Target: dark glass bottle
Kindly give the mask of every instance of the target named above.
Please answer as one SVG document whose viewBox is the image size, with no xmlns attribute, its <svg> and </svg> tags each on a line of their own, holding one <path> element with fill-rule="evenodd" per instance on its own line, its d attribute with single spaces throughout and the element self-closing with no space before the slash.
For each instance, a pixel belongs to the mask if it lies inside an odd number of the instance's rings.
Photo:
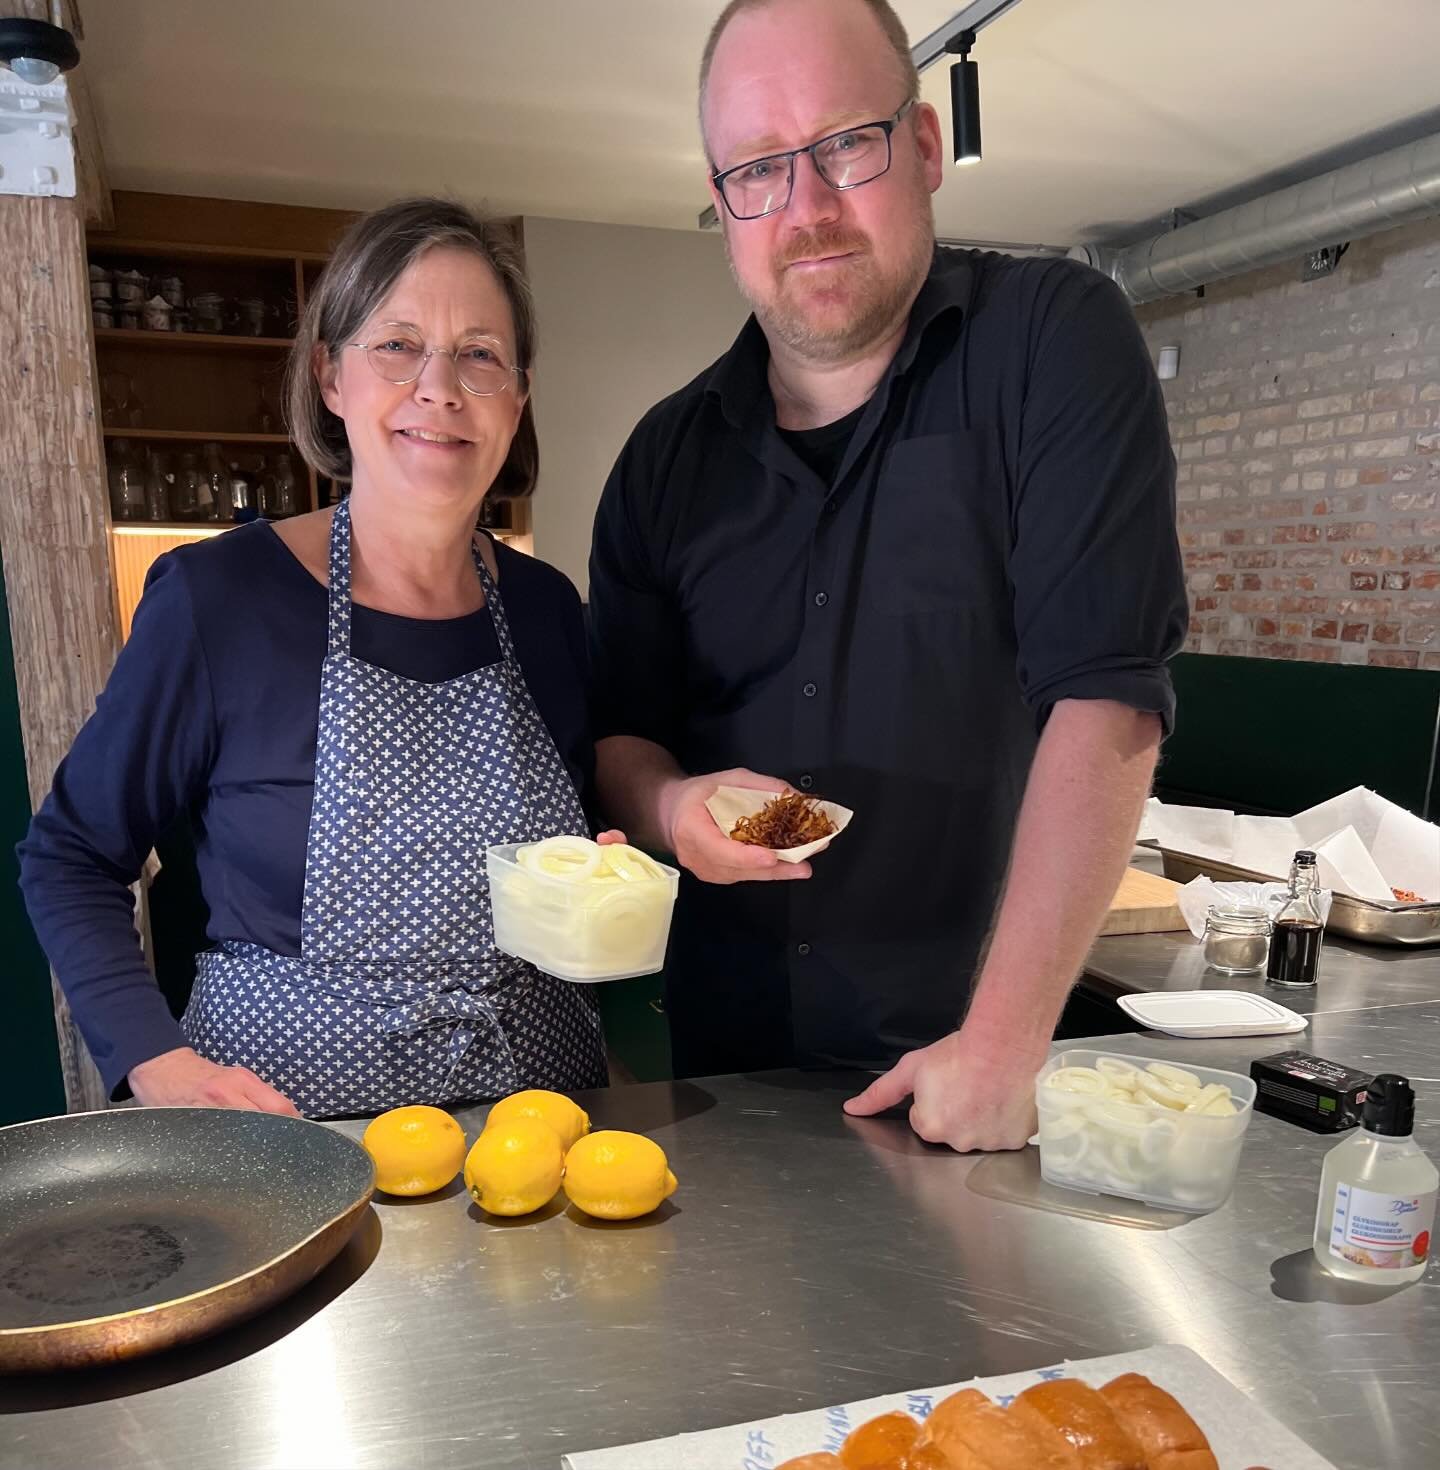
<svg viewBox="0 0 1440 1470">
<path fill-rule="evenodd" d="M 1307 988 L 1316 985 L 1323 934 L 1316 856 L 1312 851 L 1303 850 L 1296 853 L 1292 864 L 1289 895 L 1275 917 L 1267 965 L 1267 977 L 1272 984 L 1291 988 Z"/>
</svg>

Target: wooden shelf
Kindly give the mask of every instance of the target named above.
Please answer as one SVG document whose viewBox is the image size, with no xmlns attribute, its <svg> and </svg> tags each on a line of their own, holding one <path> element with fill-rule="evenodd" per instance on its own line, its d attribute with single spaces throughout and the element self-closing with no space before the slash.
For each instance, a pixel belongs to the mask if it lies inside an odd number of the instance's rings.
<svg viewBox="0 0 1440 1470">
<path fill-rule="evenodd" d="M 213 441 L 238 444 L 290 445 L 294 442 L 285 434 L 199 430 L 194 431 L 142 428 L 123 428 L 102 426 L 103 437 L 123 439 L 195 442 Z"/>
<path fill-rule="evenodd" d="M 240 247 L 179 241 L 153 240 L 91 232 L 88 238 L 90 254 L 111 256 L 122 255 L 139 258 L 184 261 L 203 261 L 218 264 L 272 264 L 281 265 L 296 260 L 323 265 L 328 257 L 324 253 L 255 247 Z"/>
<path fill-rule="evenodd" d="M 177 351 L 205 351 L 215 349 L 267 353 L 279 350 L 289 351 L 294 339 L 286 338 L 119 328 L 97 328 L 94 333 L 97 346 L 113 345 Z"/>
</svg>

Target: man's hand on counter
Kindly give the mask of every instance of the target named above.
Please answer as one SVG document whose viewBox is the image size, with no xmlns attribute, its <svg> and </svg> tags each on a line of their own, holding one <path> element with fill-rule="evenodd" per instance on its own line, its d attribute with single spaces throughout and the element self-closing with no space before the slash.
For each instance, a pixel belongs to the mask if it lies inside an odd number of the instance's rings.
<svg viewBox="0 0 1440 1470">
<path fill-rule="evenodd" d="M 190 1047 L 179 1047 L 133 1067 L 127 1076 L 136 1100 L 144 1106 L 169 1107 L 220 1107 L 301 1116 L 292 1102 L 245 1067 L 220 1065 L 202 1058 Z"/>
<path fill-rule="evenodd" d="M 928 1142 L 943 1143 L 960 1152 L 1021 1149 L 1035 1132 L 1034 1077 L 1046 1058 L 1048 1047 L 1034 1058 L 1011 1049 L 998 1050 L 989 1040 L 970 1037 L 963 1028 L 928 1046 L 908 1053 L 889 1071 L 877 1078 L 864 1092 L 844 1103 L 846 1113 L 865 1117 L 893 1107 L 911 1096 L 910 1123 L 917 1135 Z"/>
<path fill-rule="evenodd" d="M 668 838 L 668 846 L 682 866 L 703 881 L 722 885 L 745 881 L 783 881 L 809 878 L 811 871 L 809 863 L 784 864 L 768 849 L 737 842 L 720 830 L 705 803 L 721 785 L 773 792 L 787 789 L 787 782 L 745 769 L 736 769 L 669 782 L 660 793 L 660 823 Z"/>
</svg>

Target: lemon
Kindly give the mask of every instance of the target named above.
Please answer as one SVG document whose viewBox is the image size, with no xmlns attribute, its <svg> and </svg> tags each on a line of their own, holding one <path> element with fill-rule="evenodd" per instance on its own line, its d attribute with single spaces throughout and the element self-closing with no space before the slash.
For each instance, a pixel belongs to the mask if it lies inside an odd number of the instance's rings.
<svg viewBox="0 0 1440 1470">
<path fill-rule="evenodd" d="M 492 1124 L 481 1133 L 464 1161 L 465 1184 L 475 1202 L 489 1213 L 505 1216 L 526 1215 L 541 1208 L 554 1197 L 562 1181 L 564 1153 L 553 1129 L 535 1118 L 520 1116 Z"/>
<path fill-rule="evenodd" d="M 440 1190 L 457 1175 L 465 1158 L 466 1136 L 456 1120 L 439 1108 L 419 1105 L 394 1108 L 379 1115 L 367 1126 L 361 1141 L 375 1165 L 377 1189 L 394 1195 L 417 1196 Z"/>
<path fill-rule="evenodd" d="M 597 1218 L 615 1220 L 636 1218 L 652 1211 L 675 1191 L 678 1181 L 668 1167 L 665 1152 L 650 1139 L 635 1133 L 606 1130 L 587 1134 L 570 1149 L 565 1159 L 564 1185 L 567 1196 L 579 1209 Z"/>
<path fill-rule="evenodd" d="M 556 1092 L 540 1089 L 530 1089 L 509 1095 L 492 1106 L 485 1125 L 487 1129 L 494 1124 L 509 1121 L 517 1117 L 531 1118 L 548 1126 L 555 1132 L 563 1153 L 568 1151 L 578 1139 L 590 1131 L 590 1117 L 572 1100 Z"/>
</svg>

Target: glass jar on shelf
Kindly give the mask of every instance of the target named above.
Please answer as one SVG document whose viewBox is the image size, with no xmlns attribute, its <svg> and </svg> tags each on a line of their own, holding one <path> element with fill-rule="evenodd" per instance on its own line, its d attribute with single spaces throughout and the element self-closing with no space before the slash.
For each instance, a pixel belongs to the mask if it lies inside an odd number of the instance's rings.
<svg viewBox="0 0 1440 1470">
<path fill-rule="evenodd" d="M 107 477 L 112 518 L 118 522 L 142 521 L 146 516 L 145 473 L 128 440 L 109 441 L 107 456 Z"/>
<path fill-rule="evenodd" d="M 254 521 L 258 515 L 254 485 L 242 470 L 238 462 L 231 462 L 229 469 L 229 499 L 233 520 L 240 523 Z"/>
<path fill-rule="evenodd" d="M 282 451 L 275 456 L 273 470 L 271 475 L 272 507 L 267 513 L 275 518 L 283 518 L 299 514 L 303 508 L 301 499 L 300 482 L 292 457 L 288 451 Z"/>
<path fill-rule="evenodd" d="M 192 325 L 194 330 L 199 333 L 219 334 L 225 331 L 225 300 L 219 293 L 205 292 L 193 296 L 190 303 Z"/>
<path fill-rule="evenodd" d="M 193 521 L 207 518 L 202 511 L 202 490 L 206 491 L 203 499 L 208 500 L 208 490 L 198 464 L 198 455 L 193 452 L 184 452 L 179 457 L 179 467 L 174 476 L 171 498 L 171 509 L 176 520 Z"/>
<path fill-rule="evenodd" d="M 232 317 L 236 334 L 259 337 L 265 335 L 265 325 L 267 317 L 266 303 L 261 298 L 245 298 L 235 302 Z"/>
</svg>

